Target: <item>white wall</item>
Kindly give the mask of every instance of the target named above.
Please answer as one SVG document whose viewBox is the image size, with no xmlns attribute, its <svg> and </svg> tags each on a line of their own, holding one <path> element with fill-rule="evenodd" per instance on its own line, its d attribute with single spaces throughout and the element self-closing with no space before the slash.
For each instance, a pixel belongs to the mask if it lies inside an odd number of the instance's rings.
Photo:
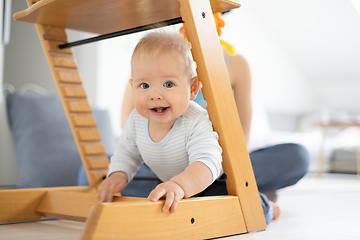
<svg viewBox="0 0 360 240">
<path fill-rule="evenodd" d="M 288 85 L 298 79 L 305 79 L 307 86 L 305 86 L 307 96 L 303 96 L 310 102 L 302 103 L 305 99 L 297 98 L 302 101 L 290 102 L 288 106 L 292 105 L 296 108 L 301 105 L 306 106 L 305 111 L 319 111 L 323 109 L 334 109 L 360 113 L 360 108 L 355 103 L 360 101 L 360 95 L 353 89 L 359 89 L 360 71 L 360 15 L 350 0 L 304 0 L 298 1 L 278 0 L 274 1 L 262 0 L 243 0 L 239 14 L 243 14 L 247 17 L 232 23 L 240 27 L 248 26 L 248 19 L 256 18 L 259 24 L 251 26 L 261 30 L 262 35 L 257 35 L 264 41 L 269 41 L 269 46 L 281 55 L 282 51 L 290 61 L 300 71 L 300 75 L 291 69 L 284 61 L 279 62 L 284 66 L 284 71 L 291 74 L 284 73 L 280 78 L 287 77 Z M 274 97 L 269 104 L 274 107 Z M 246 30 L 242 36 L 248 38 Z M 275 79 L 274 83 L 284 83 Z M 293 89 L 297 88 L 300 84 L 295 84 Z M 292 89 L 289 93 L 293 93 Z"/>
<path fill-rule="evenodd" d="M 110 116 L 115 137 L 121 133 L 120 121 L 121 123 L 121 108 L 123 100 L 124 92 L 130 78 L 130 61 L 132 52 L 137 42 L 142 35 L 143 34 L 135 34 L 106 40 L 99 43 L 98 53 L 97 80 L 98 87 L 97 90 L 97 96 L 96 107 L 107 109 L 110 111 Z"/>
<path fill-rule="evenodd" d="M 255 101 L 260 102 L 266 110 L 271 111 L 297 113 L 304 111 L 311 108 L 312 96 L 308 94 L 309 86 L 307 77 L 294 61 L 282 47 L 271 32 L 267 29 L 261 16 L 257 10 L 255 5 L 250 1 L 245 1 L 241 8 L 233 10 L 229 13 L 223 15 L 226 25 L 220 38 L 224 39 L 235 46 L 238 53 L 244 56 L 249 63 L 251 70 L 253 85 L 253 94 Z"/>
</svg>

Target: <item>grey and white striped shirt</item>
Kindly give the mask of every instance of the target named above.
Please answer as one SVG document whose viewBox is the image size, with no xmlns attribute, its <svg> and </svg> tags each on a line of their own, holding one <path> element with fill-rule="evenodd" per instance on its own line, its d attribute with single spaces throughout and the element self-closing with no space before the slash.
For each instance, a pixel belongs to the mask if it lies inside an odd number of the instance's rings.
<svg viewBox="0 0 360 240">
<path fill-rule="evenodd" d="M 207 165 L 212 172 L 214 181 L 222 175 L 222 150 L 218 143 L 218 134 L 213 131 L 212 124 L 208 116 L 207 111 L 196 103 L 190 102 L 189 106 L 186 112 L 176 120 L 171 130 L 161 141 L 156 143 L 151 140 L 148 130 L 148 119 L 144 118 L 133 109 L 127 122 L 109 166 L 109 176 L 112 172 L 119 171 L 124 171 L 127 175 L 130 182 L 143 161 L 144 161 L 162 181 L 167 181 L 184 170 L 190 164 L 195 161 L 200 161 Z"/>
</svg>

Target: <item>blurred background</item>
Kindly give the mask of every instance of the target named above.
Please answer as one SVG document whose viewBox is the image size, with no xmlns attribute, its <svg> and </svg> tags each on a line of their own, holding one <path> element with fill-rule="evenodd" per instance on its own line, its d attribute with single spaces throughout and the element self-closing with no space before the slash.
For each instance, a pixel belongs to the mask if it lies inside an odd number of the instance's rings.
<svg viewBox="0 0 360 240">
<path fill-rule="evenodd" d="M 312 160 L 310 170 L 314 172 L 320 170 L 333 172 L 356 173 L 356 155 L 360 140 L 360 93 L 360 0 L 272 0 L 241 0 L 241 7 L 223 15 L 226 25 L 220 38 L 234 45 L 238 53 L 246 58 L 251 68 L 254 109 L 253 121 L 250 139 L 248 146 L 249 151 L 277 143 L 292 142 L 301 143 L 308 149 Z M 90 104 L 95 108 L 108 110 L 115 141 L 121 132 L 120 121 L 120 112 L 124 91 L 130 75 L 130 58 L 134 47 L 144 33 L 138 33 L 72 48 L 73 50 Z M 13 21 L 12 15 L 27 8 L 26 0 L 19 1 L 5 0 L 1 2 L 3 9 L 0 55 L 0 70 L 2 77 L 1 92 L 12 92 L 27 88 L 36 89 L 57 95 L 57 90 L 33 24 Z M 12 136 L 7 119 L 5 100 L 3 96 L 0 101 L 0 185 L 17 185 L 16 158 Z M 68 31 L 69 42 L 94 36 L 88 33 Z M 323 166 L 319 165 L 319 158 L 324 160 Z"/>
</svg>

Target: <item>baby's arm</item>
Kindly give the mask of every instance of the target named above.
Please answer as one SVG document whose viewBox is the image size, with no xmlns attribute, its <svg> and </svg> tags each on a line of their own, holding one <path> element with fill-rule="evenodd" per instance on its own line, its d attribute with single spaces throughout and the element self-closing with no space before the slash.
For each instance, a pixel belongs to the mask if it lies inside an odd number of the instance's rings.
<svg viewBox="0 0 360 240">
<path fill-rule="evenodd" d="M 208 187 L 212 183 L 213 177 L 211 170 L 203 163 L 198 161 L 195 161 L 188 166 L 183 172 L 175 176 L 167 182 L 158 185 L 148 196 L 148 200 L 152 201 L 156 201 L 165 196 L 165 203 L 163 207 L 164 212 L 170 210 L 171 214 L 175 212 L 178 202 L 183 198 L 188 198 L 202 191 Z"/>
<path fill-rule="evenodd" d="M 114 172 L 107 178 L 102 182 L 98 189 L 98 201 L 101 202 L 112 202 L 113 198 L 113 195 L 122 191 L 127 186 L 128 178 L 126 173 L 121 171 L 117 171 L 119 172 Z"/>
</svg>

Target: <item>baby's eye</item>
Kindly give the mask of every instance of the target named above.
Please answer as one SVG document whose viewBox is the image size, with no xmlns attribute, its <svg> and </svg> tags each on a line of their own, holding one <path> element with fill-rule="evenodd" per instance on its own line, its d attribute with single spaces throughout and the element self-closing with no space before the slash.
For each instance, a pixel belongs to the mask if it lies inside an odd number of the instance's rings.
<svg viewBox="0 0 360 240">
<path fill-rule="evenodd" d="M 174 86 L 175 85 L 171 82 L 166 82 L 163 86 L 167 88 L 170 88 Z"/>
<path fill-rule="evenodd" d="M 140 88 L 145 89 L 149 88 L 149 84 L 145 83 L 141 83 L 140 86 Z"/>
</svg>

